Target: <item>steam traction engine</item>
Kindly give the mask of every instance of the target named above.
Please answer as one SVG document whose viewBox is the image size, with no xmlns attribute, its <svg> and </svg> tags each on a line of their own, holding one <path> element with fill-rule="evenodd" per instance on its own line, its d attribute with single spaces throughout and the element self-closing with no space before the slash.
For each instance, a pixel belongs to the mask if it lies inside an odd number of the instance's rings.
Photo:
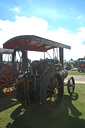
<svg viewBox="0 0 85 128">
<path fill-rule="evenodd" d="M 74 91 L 75 86 L 75 82 L 73 77 L 70 78 L 67 84 L 64 83 L 64 79 L 67 77 L 68 73 L 63 67 L 63 48 L 71 49 L 70 48 L 72 47 L 63 44 L 39 37 L 32 35 L 24 35 L 22 36 L 18 36 L 11 39 L 4 43 L 3 47 L 6 48 L 14 49 L 12 56 L 12 61 L 13 69 L 17 75 L 16 77 L 16 81 L 15 85 L 16 89 L 17 100 L 23 104 L 32 105 L 36 102 L 39 101 L 45 108 L 49 110 L 53 110 L 54 108 L 58 107 L 61 101 L 63 94 L 64 85 L 67 85 L 69 94 L 71 95 Z M 28 54 L 28 58 L 29 56 L 29 52 L 27 53 L 27 51 L 31 51 L 43 52 L 44 54 L 44 58 L 39 60 L 35 60 L 31 62 L 30 61 L 27 57 Z M 49 54 L 50 58 L 51 59 L 45 58 L 45 57 L 49 50 L 50 50 L 53 49 L 53 59 Z M 55 58 L 56 49 L 58 49 L 59 53 L 59 60 Z"/>
</svg>

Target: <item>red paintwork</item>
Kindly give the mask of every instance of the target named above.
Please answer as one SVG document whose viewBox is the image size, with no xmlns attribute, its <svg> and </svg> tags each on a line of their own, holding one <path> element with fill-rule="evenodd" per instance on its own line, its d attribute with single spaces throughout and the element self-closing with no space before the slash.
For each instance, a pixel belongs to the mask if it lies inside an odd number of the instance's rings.
<svg viewBox="0 0 85 128">
<path fill-rule="evenodd" d="M 0 81 L 0 88 L 1 92 L 5 95 L 10 95 L 14 93 L 15 91 L 13 85 L 15 82 L 16 74 L 10 70 L 5 69 L 5 71 L 8 71 L 4 73 L 4 71 L 3 72 L 4 74 L 3 75 L 1 80 Z M 9 89 L 12 88 L 12 90 Z M 5 93 L 4 91 L 5 88 Z"/>
<path fill-rule="evenodd" d="M 25 50 L 36 51 L 44 52 L 50 49 L 60 47 L 60 48 L 64 48 L 71 49 L 71 47 L 67 45 L 62 44 L 54 41 L 50 40 L 40 37 L 32 35 L 24 35 L 20 36 L 17 36 L 13 38 L 12 38 L 4 43 L 3 46 L 3 48 L 12 49 L 16 48 L 15 47 L 15 46 L 19 46 L 24 48 Z"/>
<path fill-rule="evenodd" d="M 82 59 L 78 59 L 78 63 L 77 64 L 78 68 L 80 71 L 84 71 L 85 69 L 85 58 L 80 58 Z"/>
<path fill-rule="evenodd" d="M 54 46 L 49 45 L 42 43 L 38 41 L 33 40 L 33 36 L 27 36 L 29 37 L 25 36 L 27 37 L 23 36 L 25 37 L 21 36 L 20 37 L 16 37 L 9 40 L 5 43 L 3 44 L 3 48 L 12 49 L 16 48 L 15 47 L 15 46 L 19 46 L 24 48 L 26 50 L 34 51 L 38 51 L 43 52 L 48 50 L 54 47 Z M 27 48 L 26 45 L 24 44 L 27 44 Z M 26 43 L 25 42 L 26 40 Z"/>
<path fill-rule="evenodd" d="M 85 63 L 79 63 L 77 64 L 80 69 L 83 69 L 81 68 L 85 69 Z"/>
</svg>

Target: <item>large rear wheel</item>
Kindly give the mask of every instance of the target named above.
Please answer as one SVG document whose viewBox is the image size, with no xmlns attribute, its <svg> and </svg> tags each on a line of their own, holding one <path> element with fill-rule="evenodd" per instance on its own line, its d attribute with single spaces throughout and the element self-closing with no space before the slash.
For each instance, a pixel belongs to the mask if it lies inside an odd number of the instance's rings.
<svg viewBox="0 0 85 128">
<path fill-rule="evenodd" d="M 0 94 L 1 96 L 5 96 L 13 94 L 15 91 L 14 87 L 13 86 L 15 82 L 16 74 L 14 72 L 10 71 L 5 71 L 1 74 L 0 79 Z"/>
<path fill-rule="evenodd" d="M 46 74 L 53 71 L 52 67 L 48 65 L 44 67 L 42 71 L 42 80 L 44 78 Z"/>
<path fill-rule="evenodd" d="M 61 77 L 58 73 L 52 72 L 51 72 L 47 74 L 44 78 L 42 82 L 41 88 L 40 91 L 40 96 L 41 102 L 46 109 L 48 110 L 52 110 L 59 106 L 60 103 L 63 95 L 63 82 Z"/>
</svg>

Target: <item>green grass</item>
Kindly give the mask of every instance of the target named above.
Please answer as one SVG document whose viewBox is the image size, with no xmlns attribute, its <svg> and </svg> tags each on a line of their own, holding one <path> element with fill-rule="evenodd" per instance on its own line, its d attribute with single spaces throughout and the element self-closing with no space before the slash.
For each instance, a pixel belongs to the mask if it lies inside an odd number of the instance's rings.
<svg viewBox="0 0 85 128">
<path fill-rule="evenodd" d="M 22 105 L 17 102 L 16 103 L 15 96 L 13 95 L 9 97 L 1 98 L 0 99 L 0 128 L 53 128 L 85 128 L 85 85 L 79 85 L 77 84 L 76 86 L 75 93 L 74 97 L 70 97 L 67 91 L 67 87 L 64 87 L 64 93 L 62 101 L 59 107 L 55 110 L 51 112 L 46 112 L 40 104 L 38 103 L 34 105 L 29 107 L 24 105 Z"/>
<path fill-rule="evenodd" d="M 85 73 L 81 72 L 68 70 L 68 74 L 71 75 L 85 75 Z"/>
</svg>

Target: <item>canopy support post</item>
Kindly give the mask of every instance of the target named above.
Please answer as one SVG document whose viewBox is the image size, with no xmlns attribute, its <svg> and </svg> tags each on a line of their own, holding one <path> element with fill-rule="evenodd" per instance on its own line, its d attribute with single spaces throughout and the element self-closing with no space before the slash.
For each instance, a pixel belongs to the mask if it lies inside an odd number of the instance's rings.
<svg viewBox="0 0 85 128">
<path fill-rule="evenodd" d="M 63 59 L 64 58 L 63 55 L 64 57 L 63 52 L 63 48 L 59 48 L 59 50 L 60 62 L 62 64 L 62 68 L 64 68 Z"/>
</svg>

